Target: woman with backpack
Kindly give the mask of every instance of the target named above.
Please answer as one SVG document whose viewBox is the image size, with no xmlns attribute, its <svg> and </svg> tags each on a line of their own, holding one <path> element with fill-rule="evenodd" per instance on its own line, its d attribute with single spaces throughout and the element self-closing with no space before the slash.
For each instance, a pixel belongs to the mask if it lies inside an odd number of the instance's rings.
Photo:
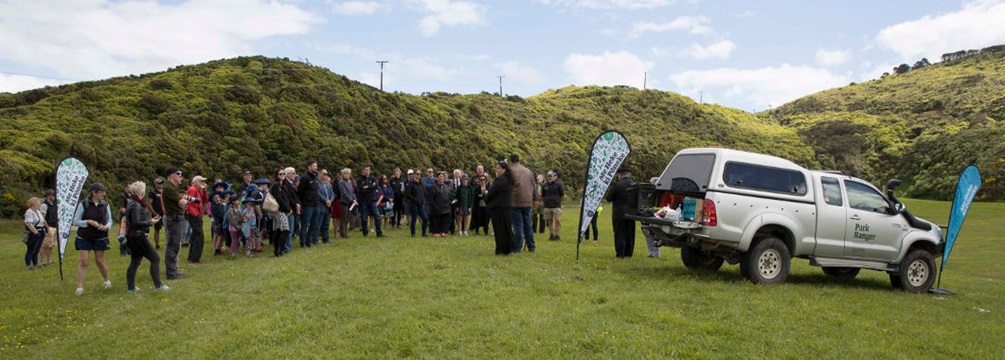
<svg viewBox="0 0 1005 360">
<path fill-rule="evenodd" d="M 28 200 L 29 207 L 26 211 L 24 217 L 24 222 L 26 229 L 26 239 L 25 243 L 27 247 L 25 257 L 26 271 L 30 271 L 39 267 L 38 260 L 38 256 L 44 236 L 45 237 L 47 225 L 43 215 L 40 209 L 41 205 L 40 198 L 33 197 Z"/>
</svg>

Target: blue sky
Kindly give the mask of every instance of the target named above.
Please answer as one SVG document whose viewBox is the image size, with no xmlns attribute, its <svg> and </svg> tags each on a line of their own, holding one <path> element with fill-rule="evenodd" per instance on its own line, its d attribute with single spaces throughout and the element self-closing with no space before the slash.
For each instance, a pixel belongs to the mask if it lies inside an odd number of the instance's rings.
<svg viewBox="0 0 1005 360">
<path fill-rule="evenodd" d="M 58 0 L 0 1 L 0 92 L 13 92 L 50 85 L 166 70 L 170 67 L 244 55 L 261 55 L 307 61 L 358 81 L 378 86 L 380 79 L 378 60 L 385 60 L 384 90 L 417 94 L 436 91 L 464 94 L 499 91 L 499 75 L 505 94 L 529 97 L 551 89 L 574 85 L 626 85 L 668 91 L 748 111 L 761 111 L 818 91 L 876 78 L 900 63 L 912 64 L 923 57 L 937 63 L 942 53 L 1005 44 L 1005 2 L 986 0 L 954 2 L 930 1 L 855 1 L 565 0 L 369 0 L 335 1 L 222 0 L 154 1 Z"/>
</svg>

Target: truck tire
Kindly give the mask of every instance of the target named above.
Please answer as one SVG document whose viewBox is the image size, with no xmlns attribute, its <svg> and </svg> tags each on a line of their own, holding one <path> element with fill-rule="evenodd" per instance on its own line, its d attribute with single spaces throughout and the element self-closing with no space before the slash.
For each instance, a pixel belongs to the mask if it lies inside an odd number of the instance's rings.
<svg viewBox="0 0 1005 360">
<path fill-rule="evenodd" d="M 852 279 L 856 277 L 859 273 L 861 269 L 860 268 L 842 267 L 823 267 L 823 272 L 828 275 L 833 277 L 840 278 Z"/>
<path fill-rule="evenodd" d="M 916 249 L 909 252 L 901 263 L 900 269 L 900 273 L 896 275 L 899 279 L 899 284 L 893 281 L 895 275 L 891 275 L 891 281 L 896 289 L 898 286 L 902 290 L 915 293 L 924 293 L 928 291 L 934 282 L 936 275 L 936 269 L 934 260 L 932 254 L 922 249 Z"/>
<path fill-rule="evenodd" d="M 751 248 L 741 256 L 740 264 L 742 273 L 754 284 L 782 284 L 787 278 L 790 266 L 791 256 L 788 249 L 782 241 L 775 237 L 764 237 L 751 246 Z"/>
<path fill-rule="evenodd" d="M 682 261 L 687 268 L 694 270 L 717 271 L 723 265 L 724 259 L 720 257 L 714 256 L 700 250 L 699 248 L 690 246 L 683 246 L 681 249 L 681 255 Z"/>
</svg>

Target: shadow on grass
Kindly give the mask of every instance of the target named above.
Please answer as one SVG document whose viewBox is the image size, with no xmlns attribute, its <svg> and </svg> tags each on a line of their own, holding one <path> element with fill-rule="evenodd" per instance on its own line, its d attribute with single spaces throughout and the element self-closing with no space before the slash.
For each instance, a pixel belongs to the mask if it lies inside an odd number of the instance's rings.
<svg viewBox="0 0 1005 360">
<path fill-rule="evenodd" d="M 711 281 L 726 283 L 750 283 L 747 279 L 743 278 L 737 267 L 725 266 L 718 271 L 690 270 L 683 266 L 663 266 L 654 268 L 650 267 L 634 267 L 621 269 L 627 275 L 641 277 L 656 281 L 674 282 L 686 280 Z M 847 289 L 857 289 L 888 290 L 892 289 L 890 282 L 882 279 L 866 278 L 861 275 L 857 278 L 851 279 L 838 278 L 827 275 L 822 273 L 790 273 L 786 281 L 787 284 L 810 285 L 824 288 Z M 869 271 L 863 269 L 863 273 Z"/>
</svg>

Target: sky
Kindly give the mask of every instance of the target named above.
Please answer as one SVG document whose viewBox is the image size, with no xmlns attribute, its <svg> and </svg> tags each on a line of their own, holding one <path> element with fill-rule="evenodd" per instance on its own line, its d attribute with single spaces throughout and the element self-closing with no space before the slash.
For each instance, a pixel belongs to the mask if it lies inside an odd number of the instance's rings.
<svg viewBox="0 0 1005 360">
<path fill-rule="evenodd" d="M 0 0 L 0 92 L 16 92 L 45 86 L 164 71 L 172 67 L 248 55 L 261 55 L 308 62 L 360 82 L 381 87 L 380 61 L 384 61 L 383 90 L 417 94 L 439 91 L 464 94 L 485 92 L 502 94 L 528 97 L 571 85 L 619 85 L 675 92 L 700 101 L 751 111 L 765 110 L 819 91 L 874 79 L 903 62 L 910 65 L 924 57 L 935 64 L 947 52 L 1005 44 L 1005 0 L 935 1 L 870 0 L 818 1 L 612 0 L 147 0 Z"/>
</svg>

